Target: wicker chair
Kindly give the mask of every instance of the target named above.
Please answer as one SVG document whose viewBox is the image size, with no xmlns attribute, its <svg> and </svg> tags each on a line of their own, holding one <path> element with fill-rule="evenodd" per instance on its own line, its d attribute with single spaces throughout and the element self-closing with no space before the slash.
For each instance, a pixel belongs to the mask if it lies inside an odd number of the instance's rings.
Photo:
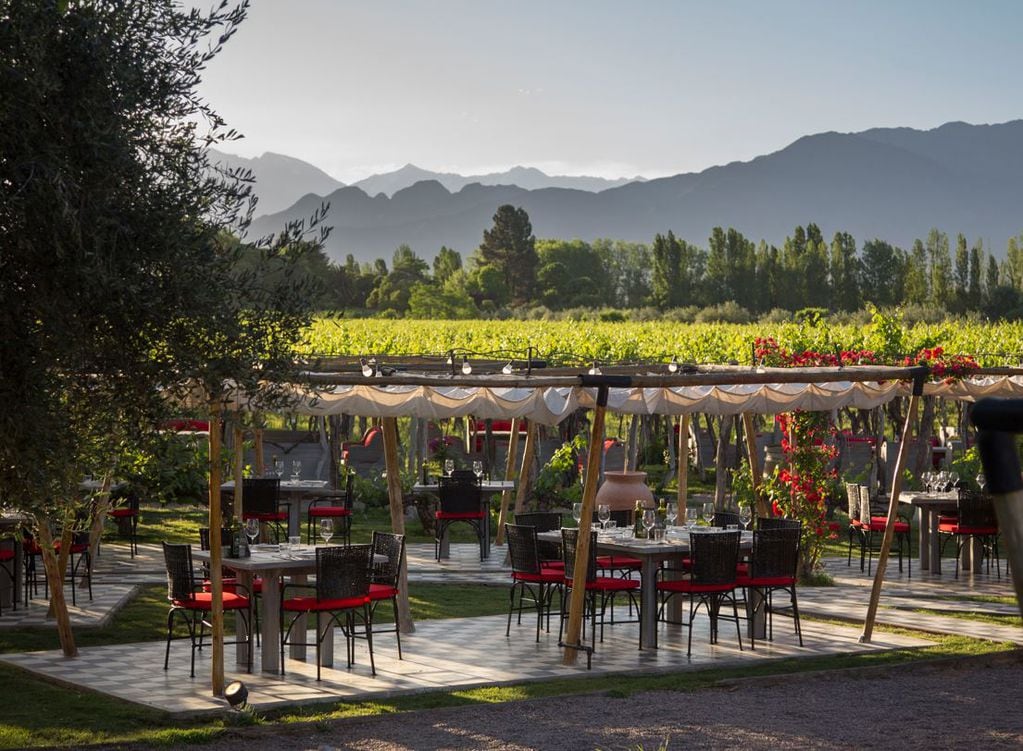
<svg viewBox="0 0 1023 751">
<path fill-rule="evenodd" d="M 195 652 L 203 648 L 207 627 L 212 631 L 208 616 L 212 608 L 212 594 L 195 578 L 190 546 L 186 544 L 170 544 L 163 541 L 163 547 L 168 583 L 168 599 L 171 604 L 167 622 L 167 634 L 164 669 L 168 670 L 170 646 L 172 640 L 175 617 L 181 615 L 188 629 L 188 636 L 191 642 L 191 676 L 195 677 Z M 244 592 L 238 593 L 241 586 L 236 584 L 231 590 L 225 589 L 222 594 L 223 610 L 239 613 L 245 621 L 246 642 L 248 650 L 248 671 L 252 670 L 253 653 L 250 624 L 251 620 L 251 600 Z M 240 639 L 236 642 L 225 642 L 225 644 L 243 643 Z"/>
<path fill-rule="evenodd" d="M 736 572 L 739 555 L 740 531 L 721 531 L 717 532 L 695 532 L 690 535 L 690 551 L 691 569 L 689 578 L 658 581 L 656 587 L 661 596 L 660 617 L 664 620 L 664 612 L 669 599 L 676 595 L 685 595 L 689 601 L 689 619 L 676 624 L 689 628 L 687 656 L 691 656 L 693 620 L 701 605 L 706 608 L 710 621 L 710 644 L 716 644 L 718 639 L 718 620 L 720 616 L 721 604 L 731 602 L 740 650 L 742 646 L 739 618 L 734 591 L 738 585 Z"/>
<path fill-rule="evenodd" d="M 480 483 L 473 473 L 454 473 L 449 477 L 440 477 L 438 490 L 440 507 L 435 514 L 436 523 L 435 544 L 435 558 L 439 561 L 441 543 L 448 531 L 451 524 L 462 521 L 473 528 L 479 541 L 481 562 L 486 558 L 485 523 L 485 516 L 489 511 L 482 509 Z"/>
<path fill-rule="evenodd" d="M 747 616 L 751 621 L 763 605 L 768 621 L 768 639 L 773 640 L 773 593 L 777 590 L 783 590 L 789 594 L 795 629 L 800 645 L 803 646 L 796 591 L 797 571 L 800 550 L 801 524 L 789 527 L 761 528 L 754 531 L 752 552 L 750 557 L 749 574 L 739 576 L 736 583 L 746 591 L 746 602 L 750 603 L 749 589 L 759 590 L 762 595 L 752 606 L 747 608 Z M 755 637 L 751 628 L 750 633 L 751 648 L 755 648 Z"/>
<path fill-rule="evenodd" d="M 799 520 L 795 520 L 782 517 L 759 517 L 757 520 L 757 529 L 765 530 L 772 529 L 801 529 L 802 524 Z"/>
<path fill-rule="evenodd" d="M 541 626 L 546 611 L 548 632 L 551 604 L 555 591 L 560 592 L 564 581 L 564 564 L 558 567 L 549 567 L 542 562 L 536 526 L 522 524 L 505 524 L 505 531 L 512 570 L 513 584 L 510 593 L 509 607 L 506 637 L 510 636 L 512 614 L 516 609 L 516 594 L 518 594 L 518 622 L 520 626 L 524 602 L 530 603 L 537 610 L 536 641 L 539 642 Z"/>
<path fill-rule="evenodd" d="M 279 542 L 287 537 L 287 528 L 289 516 L 288 504 L 280 504 L 280 478 L 244 478 L 243 483 L 242 506 L 242 520 L 256 519 L 263 525 L 274 530 L 275 541 Z M 285 507 L 282 511 L 281 505 Z"/>
<path fill-rule="evenodd" d="M 322 641 L 335 626 L 342 628 L 346 638 L 348 668 L 354 663 L 356 628 L 356 616 L 361 622 L 370 657 L 371 673 L 375 676 L 372 640 L 373 635 L 369 591 L 373 551 L 370 545 L 320 547 L 316 549 L 316 580 L 314 593 L 309 596 L 310 585 L 285 585 L 282 590 L 281 613 L 281 675 L 285 672 L 285 647 L 289 644 L 313 645 L 307 642 L 297 640 L 305 633 L 292 635 L 292 631 L 302 615 L 316 613 L 316 632 L 317 682 L 321 679 Z M 288 591 L 305 590 L 307 594 L 288 597 Z M 293 617 L 284 629 L 285 617 L 289 612 Z"/>
<path fill-rule="evenodd" d="M 560 513 L 554 512 L 525 512 L 515 514 L 515 524 L 523 526 L 530 526 L 535 528 L 536 532 L 557 531 L 562 528 L 562 517 Z M 538 540 L 537 544 L 541 565 L 550 568 L 563 568 L 563 562 L 560 543 L 542 540 Z"/>
<path fill-rule="evenodd" d="M 960 490 L 958 504 L 958 517 L 954 520 L 939 522 L 939 536 L 941 540 L 941 552 L 950 539 L 956 539 L 956 579 L 959 574 L 959 563 L 964 545 L 977 539 L 981 544 L 982 556 L 987 558 L 987 571 L 990 572 L 991 558 L 995 559 L 998 578 L 1000 579 L 1000 563 L 998 547 L 999 527 L 991 497 L 985 493 L 969 490 Z M 977 570 L 978 562 L 974 560 L 973 571 Z"/>
<path fill-rule="evenodd" d="M 106 516 L 117 524 L 119 532 L 128 537 L 130 557 L 133 558 L 138 552 L 138 527 L 140 515 L 140 500 L 134 492 L 129 491 L 122 496 L 112 499 L 112 505 Z"/>
<path fill-rule="evenodd" d="M 597 575 L 598 570 L 596 550 L 596 534 L 593 530 L 589 547 L 589 557 L 585 587 L 586 595 L 584 599 L 591 622 L 591 644 L 587 655 L 595 648 L 598 613 L 600 618 L 600 641 L 603 642 L 603 634 L 608 605 L 611 609 L 611 622 L 614 622 L 613 608 L 615 596 L 624 593 L 629 598 L 630 613 L 634 607 L 638 618 L 640 609 L 638 594 L 641 582 L 632 579 L 613 577 L 602 577 Z M 562 529 L 562 545 L 565 573 L 561 615 L 563 624 L 570 592 L 574 585 L 573 575 L 578 544 L 578 529 L 574 528 Z"/>
<path fill-rule="evenodd" d="M 851 557 L 854 539 L 859 544 L 862 559 L 864 551 L 864 536 L 860 519 L 860 485 L 856 483 L 845 483 L 847 498 L 847 508 L 849 520 L 848 529 L 848 545 L 847 566 L 851 566 Z"/>
<path fill-rule="evenodd" d="M 77 605 L 77 584 L 80 579 L 85 579 L 90 602 L 93 598 L 92 581 L 92 562 L 88 531 L 79 531 L 72 534 L 65 581 L 71 584 L 72 604 Z M 40 580 L 42 580 L 44 597 L 49 597 L 49 588 L 50 584 L 42 559 L 42 550 L 34 537 L 26 532 L 23 536 L 22 549 L 23 553 L 24 599 L 26 603 L 38 592 Z M 61 540 L 57 538 L 53 541 L 54 553 L 59 557 L 61 546 Z"/>
<path fill-rule="evenodd" d="M 340 536 L 346 545 L 351 543 L 351 533 L 354 473 L 348 473 L 343 494 L 322 496 L 310 502 L 307 512 L 307 539 L 310 544 L 314 543 L 317 533 L 316 524 L 323 519 L 332 519 L 335 523 L 334 533 Z"/>
<path fill-rule="evenodd" d="M 15 590 L 17 579 L 15 570 L 16 560 L 16 546 L 14 538 L 8 538 L 0 541 L 0 570 L 5 574 L 9 581 L 11 606 L 13 610 L 17 609 L 18 594 Z M 2 615 L 2 604 L 4 597 L 0 595 L 0 615 Z"/>
<path fill-rule="evenodd" d="M 887 506 L 882 503 L 872 503 L 869 486 L 859 486 L 861 502 L 860 513 L 863 548 L 861 552 L 861 572 L 865 555 L 867 560 L 867 572 L 870 574 L 875 543 L 880 546 L 887 523 Z M 911 527 L 909 519 L 900 515 L 894 526 L 894 543 L 899 559 L 899 572 L 903 572 L 903 559 L 904 553 L 908 561 L 908 577 L 912 576 L 912 566 L 910 536 Z"/>
<path fill-rule="evenodd" d="M 371 621 L 379 603 L 387 600 L 391 601 L 394 623 L 393 632 L 396 636 L 398 656 L 402 660 L 402 655 L 397 597 L 400 591 L 401 573 L 405 558 L 405 535 L 373 531 L 372 540 L 372 549 L 375 556 L 386 556 L 386 562 L 372 563 L 371 582 L 369 588 Z M 374 633 L 390 633 L 392 629 L 376 630 Z"/>
<path fill-rule="evenodd" d="M 735 525 L 742 529 L 742 522 L 739 514 L 731 511 L 722 511 L 720 510 L 715 512 L 712 518 L 711 526 L 718 527 L 723 529 L 731 525 Z"/>
</svg>

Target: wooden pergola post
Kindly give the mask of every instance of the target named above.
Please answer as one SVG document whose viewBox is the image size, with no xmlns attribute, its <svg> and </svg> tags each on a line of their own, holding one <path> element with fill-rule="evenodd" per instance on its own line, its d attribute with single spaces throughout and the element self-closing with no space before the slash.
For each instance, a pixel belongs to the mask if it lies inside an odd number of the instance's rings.
<svg viewBox="0 0 1023 751">
<path fill-rule="evenodd" d="M 405 534 L 403 495 L 401 484 L 397 437 L 398 430 L 396 417 L 384 417 L 381 422 L 383 434 L 384 452 L 392 531 L 397 534 Z M 398 614 L 398 627 L 401 633 L 413 633 L 415 629 L 410 610 L 408 594 L 407 560 L 403 558 L 399 575 L 397 603 Z"/>
<path fill-rule="evenodd" d="M 222 696 L 224 692 L 224 626 L 221 535 L 216 532 L 222 527 L 220 496 L 221 474 L 220 464 L 221 458 L 221 437 L 220 432 L 222 417 L 221 404 L 216 398 L 210 404 L 209 449 L 209 493 L 208 500 L 210 539 L 210 555 L 211 617 L 212 630 L 211 641 L 211 688 L 214 696 Z M 237 498 L 235 503 L 240 507 Z"/>
<path fill-rule="evenodd" d="M 682 519 L 685 520 L 685 512 L 687 501 L 688 487 L 689 438 L 691 414 L 687 412 L 681 415 L 678 444 L 677 481 L 677 501 L 678 509 Z"/>
<path fill-rule="evenodd" d="M 760 467 L 759 454 L 756 444 L 756 439 L 753 421 L 753 414 L 745 411 L 742 415 L 743 431 L 745 436 L 752 480 L 752 489 L 756 503 L 756 512 L 758 516 L 765 517 L 770 516 L 770 508 L 760 491 L 762 483 L 762 472 Z"/>
<path fill-rule="evenodd" d="M 234 494 L 233 499 L 233 518 L 241 525 L 243 517 L 243 499 L 244 477 L 243 447 L 244 435 L 242 427 L 239 421 L 235 420 L 232 429 L 232 437 L 234 446 L 233 465 Z M 221 527 L 223 523 L 218 523 L 216 527 L 211 524 L 210 528 L 212 537 L 213 530 Z M 241 417 L 236 412 L 235 418 Z"/>
<path fill-rule="evenodd" d="M 511 433 L 509 438 L 504 477 L 505 481 L 514 479 L 515 461 L 517 450 L 519 427 L 520 422 L 519 418 L 514 418 L 511 422 Z M 504 542 L 504 528 L 507 518 L 507 514 L 513 491 L 505 489 L 502 493 L 495 544 L 501 546 Z"/>
<path fill-rule="evenodd" d="M 888 514 L 879 556 L 863 630 L 859 639 L 859 643 L 870 643 L 890 549 L 894 534 L 895 522 L 902 482 L 902 472 L 905 464 L 920 397 L 923 391 L 924 375 L 917 375 L 914 379 L 913 390 L 908 407 L 891 485 Z"/>
<path fill-rule="evenodd" d="M 572 588 L 569 606 L 569 615 L 564 642 L 565 647 L 563 659 L 563 665 L 575 665 L 579 650 L 590 552 L 590 532 L 600 467 L 600 456 L 602 452 L 606 408 L 608 399 L 609 386 L 601 384 L 598 388 L 587 461 L 581 513 L 578 530 L 578 540 L 572 578 L 576 585 Z"/>
<path fill-rule="evenodd" d="M 529 473 L 535 449 L 536 433 L 536 425 L 532 422 L 527 420 L 527 431 L 523 455 L 516 487 L 516 497 L 514 509 L 515 514 L 521 513 L 524 509 L 526 495 L 529 477 Z"/>
</svg>

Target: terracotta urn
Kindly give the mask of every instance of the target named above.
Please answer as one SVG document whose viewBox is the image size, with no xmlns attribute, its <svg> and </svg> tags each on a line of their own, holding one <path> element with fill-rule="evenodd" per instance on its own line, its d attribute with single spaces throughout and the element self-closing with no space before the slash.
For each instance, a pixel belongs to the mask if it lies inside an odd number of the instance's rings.
<svg viewBox="0 0 1023 751">
<path fill-rule="evenodd" d="M 637 500 L 642 500 L 644 507 L 654 507 L 654 499 L 652 491 L 645 483 L 647 473 L 642 471 L 610 471 L 604 473 L 604 481 L 598 489 L 595 501 L 596 505 L 607 504 L 612 511 L 633 510 Z"/>
</svg>

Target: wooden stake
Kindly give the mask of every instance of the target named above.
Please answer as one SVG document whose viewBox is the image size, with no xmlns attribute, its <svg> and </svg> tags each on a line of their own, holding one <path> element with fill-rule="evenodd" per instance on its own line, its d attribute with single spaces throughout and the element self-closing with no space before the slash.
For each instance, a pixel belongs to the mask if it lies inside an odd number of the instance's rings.
<svg viewBox="0 0 1023 751">
<path fill-rule="evenodd" d="M 527 430 L 522 461 L 516 488 L 516 497 L 514 510 L 515 514 L 519 514 L 524 510 L 526 494 L 528 490 L 529 475 L 535 449 L 536 434 L 537 428 L 532 422 L 527 422 Z"/>
<path fill-rule="evenodd" d="M 221 424 L 222 420 L 221 405 L 215 398 L 210 404 L 209 449 L 209 517 L 208 521 L 210 550 L 211 620 L 212 625 L 211 646 L 211 689 L 214 696 L 222 696 L 224 692 L 224 626 L 221 535 L 222 520 L 220 498 L 221 472 L 220 466 L 221 456 Z M 240 510 L 240 497 L 236 494 L 235 503 Z M 237 494 L 241 487 L 235 487 Z"/>
<path fill-rule="evenodd" d="M 759 453 L 757 447 L 752 413 L 742 413 L 742 419 L 743 429 L 746 441 L 752 479 L 752 488 L 756 502 L 756 514 L 761 517 L 770 517 L 770 509 L 765 498 L 761 494 L 760 489 L 762 482 L 762 471 L 760 466 Z"/>
<path fill-rule="evenodd" d="M 603 445 L 605 414 L 608 395 L 608 386 L 598 386 L 597 402 L 594 413 L 586 470 L 581 516 L 578 529 L 578 541 L 572 579 L 575 584 L 571 592 L 569 607 L 569 616 L 564 643 L 568 645 L 580 645 L 581 633 L 590 550 L 590 534 L 593 510 L 599 475 L 600 456 Z M 569 646 L 564 649 L 563 665 L 575 665 L 579 650 L 573 646 Z"/>
<path fill-rule="evenodd" d="M 689 437 L 691 413 L 684 413 L 681 417 L 679 432 L 677 476 L 677 503 L 680 515 L 684 518 L 687 501 L 688 487 Z"/>
<path fill-rule="evenodd" d="M 911 441 L 912 426 L 915 418 L 920 396 L 914 387 L 914 392 L 910 399 L 892 481 L 887 519 L 876 569 L 863 631 L 859 639 L 859 643 L 870 643 L 882 586 L 894 532 L 899 497 L 902 481 L 902 474 Z"/>
<path fill-rule="evenodd" d="M 515 461 L 517 453 L 517 448 L 520 418 L 514 418 L 511 423 L 511 432 L 509 438 L 504 477 L 505 481 L 514 479 Z M 502 492 L 495 544 L 501 546 L 504 542 L 504 528 L 507 518 L 508 507 L 514 491 L 506 490 Z"/>
<path fill-rule="evenodd" d="M 403 497 L 401 483 L 397 437 L 398 432 L 397 417 L 384 417 L 381 423 L 383 432 L 384 452 L 392 531 L 397 534 L 405 534 Z M 413 633 L 415 629 L 409 606 L 408 593 L 407 561 L 403 559 L 399 576 L 397 604 L 398 610 L 398 627 L 402 633 Z"/>
</svg>

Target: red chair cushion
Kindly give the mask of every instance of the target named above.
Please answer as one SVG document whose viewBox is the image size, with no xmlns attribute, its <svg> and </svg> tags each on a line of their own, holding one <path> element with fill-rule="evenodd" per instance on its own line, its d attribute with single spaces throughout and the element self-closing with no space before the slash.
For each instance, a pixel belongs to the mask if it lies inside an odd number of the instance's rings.
<svg viewBox="0 0 1023 751">
<path fill-rule="evenodd" d="M 369 591 L 369 600 L 381 600 L 390 599 L 398 595 L 398 589 L 389 585 L 383 584 L 371 583 Z"/>
<path fill-rule="evenodd" d="M 684 580 L 675 580 L 661 581 L 657 583 L 657 589 L 663 591 L 686 593 L 697 593 L 728 592 L 733 590 L 737 585 L 737 583 L 716 584 L 697 584 L 690 580 L 682 579 Z"/>
<path fill-rule="evenodd" d="M 534 583 L 561 583 L 564 579 L 564 571 L 544 571 L 542 568 L 540 573 L 513 572 L 512 576 L 515 581 L 520 581 Z"/>
<path fill-rule="evenodd" d="M 957 524 L 940 524 L 938 531 L 956 535 L 974 535 L 985 536 L 998 534 L 998 527 L 983 527 L 961 526 Z"/>
<path fill-rule="evenodd" d="M 124 518 L 137 516 L 138 512 L 134 509 L 130 508 L 119 508 L 108 511 L 108 516 L 114 518 Z"/>
<path fill-rule="evenodd" d="M 438 510 L 435 515 L 435 519 L 481 519 L 485 516 L 484 512 L 446 512 Z"/>
<path fill-rule="evenodd" d="M 791 576 L 765 577 L 756 577 L 752 578 L 747 575 L 737 577 L 736 585 L 746 587 L 790 587 L 795 585 L 795 578 Z"/>
<path fill-rule="evenodd" d="M 285 611 L 299 612 L 332 611 L 361 607 L 371 600 L 367 594 L 353 597 L 325 600 L 319 600 L 313 596 L 296 597 L 284 601 L 282 606 Z"/>
<path fill-rule="evenodd" d="M 556 560 L 551 560 L 547 561 L 542 561 L 541 564 L 542 568 L 558 570 L 558 571 L 563 572 L 565 568 L 564 561 Z"/>
<path fill-rule="evenodd" d="M 614 577 L 598 577 L 593 581 L 587 583 L 585 588 L 589 591 L 624 591 L 638 589 L 641 583 L 631 579 L 625 579 Z M 567 577 L 564 581 L 570 588 L 572 585 L 572 580 Z"/>
<path fill-rule="evenodd" d="M 212 607 L 212 594 L 208 592 L 199 592 L 194 594 L 191 598 L 172 601 L 175 606 L 187 609 L 209 611 Z M 226 610 L 241 609 L 246 609 L 250 606 L 249 598 L 225 590 L 222 595 L 223 607 Z"/>
<path fill-rule="evenodd" d="M 321 506 L 319 507 L 310 507 L 307 514 L 311 517 L 343 517 L 351 515 L 351 511 L 347 508 L 334 506 Z"/>
<path fill-rule="evenodd" d="M 642 566 L 642 561 L 639 559 L 622 555 L 609 555 L 607 556 L 598 556 L 596 560 L 597 567 L 603 569 L 632 569 L 639 570 Z"/>
<path fill-rule="evenodd" d="M 288 519 L 288 514 L 285 512 L 275 512 L 271 513 L 249 513 L 243 514 L 243 519 L 256 519 L 261 522 L 286 522 Z"/>
<path fill-rule="evenodd" d="M 887 517 L 872 517 L 869 527 L 870 531 L 884 531 L 887 523 Z M 908 533 L 910 530 L 910 526 L 907 522 L 896 521 L 894 525 L 895 532 L 900 533 Z"/>
</svg>

